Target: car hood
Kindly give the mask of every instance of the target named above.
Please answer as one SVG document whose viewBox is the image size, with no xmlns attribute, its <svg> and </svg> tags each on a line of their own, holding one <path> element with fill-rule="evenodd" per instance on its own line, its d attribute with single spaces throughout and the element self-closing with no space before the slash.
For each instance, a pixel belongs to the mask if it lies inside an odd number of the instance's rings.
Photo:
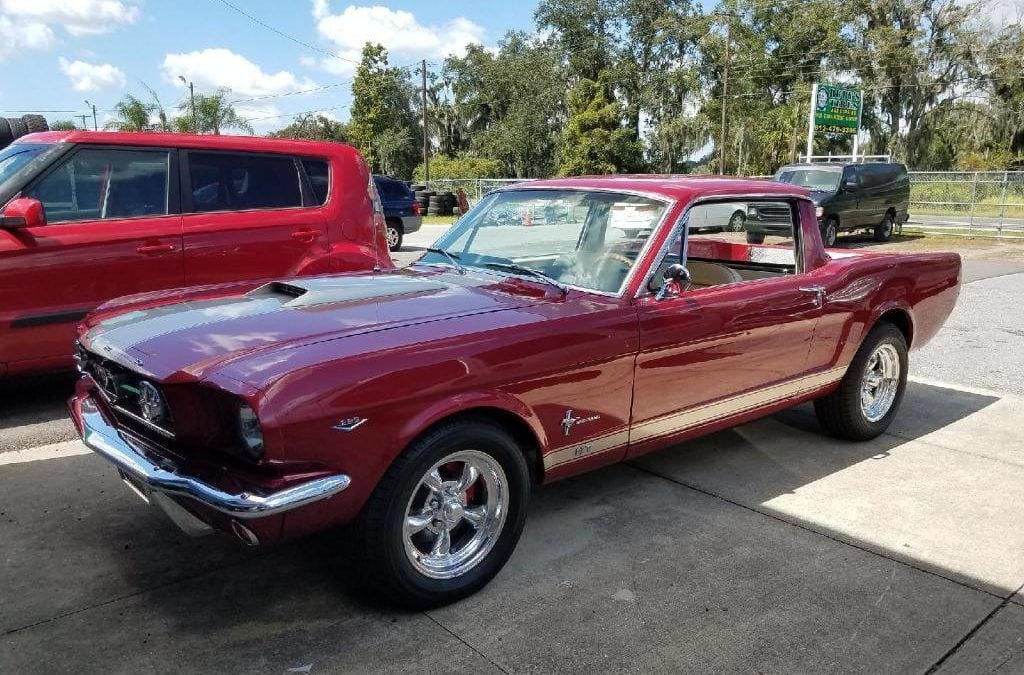
<svg viewBox="0 0 1024 675">
<path fill-rule="evenodd" d="M 535 303 L 551 296 L 551 291 L 541 285 L 515 278 L 484 273 L 455 274 L 424 267 L 388 272 L 302 278 L 268 283 L 243 294 L 190 300 L 124 310 L 93 325 L 80 339 L 85 349 L 162 381 L 185 381 L 199 379 L 222 366 L 267 350 L 290 349 L 316 342 L 462 316 L 495 312 Z"/>
<path fill-rule="evenodd" d="M 827 191 L 818 191 L 812 190 L 810 193 L 810 197 L 814 204 L 819 205 L 823 201 L 835 195 L 835 192 Z"/>
</svg>

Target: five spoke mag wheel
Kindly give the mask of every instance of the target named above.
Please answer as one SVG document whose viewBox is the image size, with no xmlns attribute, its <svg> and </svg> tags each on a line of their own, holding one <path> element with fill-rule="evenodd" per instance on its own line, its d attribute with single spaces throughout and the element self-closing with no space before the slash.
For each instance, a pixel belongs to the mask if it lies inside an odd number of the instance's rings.
<svg viewBox="0 0 1024 675">
<path fill-rule="evenodd" d="M 489 553 L 500 534 L 505 518 L 508 495 L 508 481 L 500 464 L 486 453 L 474 450 L 466 450 L 454 453 L 437 462 L 421 479 L 409 502 L 405 526 L 405 549 L 413 568 L 428 577 L 442 579 L 460 576 L 474 567 Z"/>
<path fill-rule="evenodd" d="M 867 440 L 878 436 L 887 429 L 895 415 L 905 390 L 907 377 L 908 349 L 905 336 L 894 324 L 883 321 L 875 325 L 865 338 L 836 391 L 814 402 L 816 415 L 824 430 L 832 436 L 853 440 Z"/>
<path fill-rule="evenodd" d="M 509 559 L 523 529 L 531 483 L 525 452 L 505 429 L 490 420 L 469 418 L 442 424 L 417 439 L 393 461 L 366 504 L 356 526 L 366 588 L 402 606 L 420 608 L 443 605 L 471 594 L 489 582 Z"/>
</svg>

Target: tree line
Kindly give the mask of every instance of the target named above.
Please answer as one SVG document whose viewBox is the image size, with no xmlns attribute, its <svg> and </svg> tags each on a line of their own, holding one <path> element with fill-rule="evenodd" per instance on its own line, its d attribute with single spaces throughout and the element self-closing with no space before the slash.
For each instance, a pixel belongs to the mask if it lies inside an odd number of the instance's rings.
<svg viewBox="0 0 1024 675">
<path fill-rule="evenodd" d="M 816 82 L 856 85 L 864 91 L 861 153 L 888 154 L 918 170 L 1024 168 L 1024 32 L 1019 21 L 998 26 L 989 22 L 987 0 L 727 0 L 710 10 L 693 0 L 540 0 L 533 32 L 508 31 L 493 50 L 476 45 L 430 72 L 425 92 L 432 177 L 525 177 L 624 172 L 715 172 L 723 159 L 726 173 L 765 175 L 804 152 L 811 87 Z M 376 171 L 406 178 L 421 178 L 422 104 L 419 69 L 394 67 L 382 45 L 366 44 L 354 76 L 350 119 L 346 124 L 321 115 L 302 116 L 272 135 L 349 142 L 360 149 Z M 221 91 L 208 112 L 204 96 L 196 115 L 179 115 L 170 126 L 190 124 L 193 130 L 230 127 L 246 130 L 246 120 L 217 117 L 233 110 Z M 816 134 L 814 154 L 850 154 L 850 136 Z"/>
</svg>

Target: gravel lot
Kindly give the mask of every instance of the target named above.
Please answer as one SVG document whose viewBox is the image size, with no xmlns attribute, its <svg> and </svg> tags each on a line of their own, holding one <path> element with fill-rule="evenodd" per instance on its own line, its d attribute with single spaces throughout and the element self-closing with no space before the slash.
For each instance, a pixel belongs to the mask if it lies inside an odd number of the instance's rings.
<svg viewBox="0 0 1024 675">
<path fill-rule="evenodd" d="M 125 489 L 102 460 L 81 451 L 61 406 L 72 384 L 69 376 L 0 383 L 0 673 L 68 672 L 404 672 L 415 669 L 473 672 L 1024 672 L 1024 309 L 1024 248 L 967 246 L 962 298 L 947 327 L 931 345 L 911 355 L 912 378 L 901 414 L 889 432 L 871 443 L 840 443 L 821 436 L 808 406 L 545 488 L 536 494 L 522 542 L 509 565 L 484 592 L 450 607 L 425 613 L 392 612 L 369 603 L 347 581 L 344 532 L 265 549 L 244 549 L 226 538 L 190 539 Z M 431 226 L 408 238 L 400 262 L 416 257 L 444 228 Z M 888 246 L 921 249 L 927 242 L 908 240 Z"/>
</svg>

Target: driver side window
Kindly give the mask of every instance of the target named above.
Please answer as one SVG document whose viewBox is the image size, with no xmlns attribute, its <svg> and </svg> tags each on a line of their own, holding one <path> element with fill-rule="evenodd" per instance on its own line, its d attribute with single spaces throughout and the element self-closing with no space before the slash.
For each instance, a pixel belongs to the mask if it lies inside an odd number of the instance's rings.
<svg viewBox="0 0 1024 675">
<path fill-rule="evenodd" d="M 797 221 L 795 204 L 780 200 L 751 199 L 743 202 L 723 202 L 701 203 L 691 207 L 676 231 L 664 256 L 650 281 L 649 288 L 653 293 L 659 291 L 664 283 L 663 274 L 670 265 L 681 263 L 685 266 L 690 278 L 688 289 L 706 288 L 794 274 L 796 270 L 797 239 L 795 225 Z M 684 227 L 686 234 L 686 251 L 682 252 Z"/>
<path fill-rule="evenodd" d="M 168 211 L 168 193 L 169 153 L 165 151 L 98 149 L 85 148 L 76 152 L 26 191 L 23 196 L 37 199 L 44 205 L 49 223 L 56 223 L 166 215 Z"/>
</svg>

